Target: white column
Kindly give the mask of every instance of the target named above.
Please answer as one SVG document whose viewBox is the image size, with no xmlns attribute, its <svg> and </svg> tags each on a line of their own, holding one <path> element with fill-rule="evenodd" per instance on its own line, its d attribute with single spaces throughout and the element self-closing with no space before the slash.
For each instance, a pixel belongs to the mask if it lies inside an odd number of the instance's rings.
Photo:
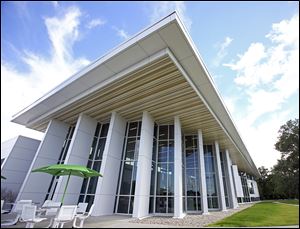
<svg viewBox="0 0 300 229">
<path fill-rule="evenodd" d="M 209 214 L 208 211 L 207 192 L 206 181 L 205 168 L 204 153 L 203 142 L 203 138 L 202 131 L 200 130 L 198 130 L 198 138 L 199 156 L 200 164 L 199 162 L 200 168 L 200 180 L 201 184 L 200 188 L 201 194 L 201 198 L 202 214 Z"/>
<path fill-rule="evenodd" d="M 258 188 L 257 183 L 255 180 L 251 181 L 253 182 L 255 197 L 257 198 L 261 197 L 260 196 Z"/>
<path fill-rule="evenodd" d="M 182 185 L 182 142 L 181 125 L 180 120 L 178 116 L 177 115 L 174 119 L 174 136 L 175 140 L 174 161 L 174 218 L 182 218 L 184 217 L 183 208 L 183 203 L 182 198 L 183 200 Z"/>
<path fill-rule="evenodd" d="M 235 192 L 232 173 L 231 167 L 232 163 L 229 154 L 229 152 L 226 148 L 225 152 L 226 158 L 226 163 L 228 174 L 228 178 L 230 190 L 230 198 L 231 204 L 230 202 L 231 207 L 235 209 L 238 208 L 238 204 L 237 199 Z"/>
<path fill-rule="evenodd" d="M 221 164 L 220 155 L 219 145 L 217 141 L 215 141 L 215 150 L 216 154 L 217 168 L 217 175 L 218 173 L 217 179 L 220 192 L 220 199 L 219 197 L 220 203 L 220 207 L 222 211 L 225 211 L 226 209 L 226 204 L 225 199 L 224 188 L 222 174 Z"/>
<path fill-rule="evenodd" d="M 124 137 L 126 128 L 126 121 L 119 115 L 115 112 L 113 112 L 111 118 L 105 146 L 103 154 L 102 163 L 100 173 L 104 176 L 100 179 L 98 179 L 98 182 L 94 201 L 95 205 L 94 210 L 92 214 L 94 216 L 106 215 L 110 215 L 114 213 L 114 209 L 115 199 L 118 182 L 121 158 L 124 141 Z"/>
<path fill-rule="evenodd" d="M 35 202 L 42 203 L 46 196 L 52 177 L 51 175 L 44 173 L 31 173 L 32 170 L 45 166 L 56 164 L 58 161 L 64 141 L 68 132 L 69 125 L 65 123 L 55 120 L 51 120 L 49 123 L 46 131 L 42 141 L 38 148 L 37 152 L 32 162 L 22 186 L 18 195 L 17 200 L 24 199 L 31 199 Z"/>
<path fill-rule="evenodd" d="M 231 168 L 232 166 L 232 171 L 234 184 L 236 193 L 237 198 L 238 197 L 242 197 L 240 198 L 244 197 L 243 191 L 242 187 L 241 178 L 238 173 L 238 170 L 237 165 L 232 165 Z"/>
<path fill-rule="evenodd" d="M 153 144 L 154 122 L 150 114 L 147 111 L 143 112 L 141 131 L 139 150 L 138 159 L 136 181 L 135 192 L 133 212 L 133 217 L 141 218 L 147 216 L 149 213 L 149 200 L 150 192 L 151 174 L 152 156 Z"/>
<path fill-rule="evenodd" d="M 64 164 L 70 164 L 86 166 L 88 161 L 90 149 L 91 148 L 95 132 L 97 125 L 97 121 L 84 114 L 80 114 L 78 119 L 68 151 L 65 160 Z M 64 200 L 64 204 L 77 204 L 77 203 L 81 189 L 83 178 L 76 176 L 71 176 L 69 182 Z M 68 177 L 67 176 L 63 176 L 59 178 L 59 179 L 55 193 L 53 199 L 57 201 L 60 201 L 62 197 Z"/>
</svg>

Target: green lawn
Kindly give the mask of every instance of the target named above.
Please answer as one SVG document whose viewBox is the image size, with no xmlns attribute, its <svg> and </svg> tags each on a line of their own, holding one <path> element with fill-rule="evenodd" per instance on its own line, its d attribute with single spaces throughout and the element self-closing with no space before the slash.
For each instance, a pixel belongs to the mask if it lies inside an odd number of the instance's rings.
<svg viewBox="0 0 300 229">
<path fill-rule="evenodd" d="M 251 207 L 237 213 L 224 219 L 213 224 L 207 225 L 210 226 L 239 227 L 274 226 L 299 225 L 299 206 L 295 206 L 282 204 L 278 204 L 269 202 L 262 202 L 256 204 Z"/>
<path fill-rule="evenodd" d="M 273 201 L 278 202 L 290 204 L 295 204 L 299 205 L 299 200 L 295 199 L 290 199 L 288 200 L 275 200 Z"/>
</svg>

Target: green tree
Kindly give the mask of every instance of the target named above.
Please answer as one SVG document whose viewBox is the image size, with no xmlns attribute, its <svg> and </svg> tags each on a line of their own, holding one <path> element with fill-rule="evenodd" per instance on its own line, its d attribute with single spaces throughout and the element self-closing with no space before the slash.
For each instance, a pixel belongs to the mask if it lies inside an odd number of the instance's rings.
<svg viewBox="0 0 300 229">
<path fill-rule="evenodd" d="M 281 151 L 281 158 L 276 165 L 272 169 L 273 178 L 273 182 L 275 185 L 275 191 L 286 198 L 299 198 L 299 118 L 294 120 L 289 120 L 287 123 L 280 127 L 278 140 L 275 145 L 276 150 Z"/>
<path fill-rule="evenodd" d="M 268 199 L 291 198 L 299 198 L 299 118 L 294 120 L 290 120 L 285 124 L 281 126 L 278 132 L 279 134 L 278 139 L 275 145 L 276 150 L 281 151 L 281 158 L 278 160 L 276 165 L 272 168 L 270 170 L 264 167 L 257 168 L 262 176 L 258 179 L 258 183 L 261 199 Z"/>
</svg>

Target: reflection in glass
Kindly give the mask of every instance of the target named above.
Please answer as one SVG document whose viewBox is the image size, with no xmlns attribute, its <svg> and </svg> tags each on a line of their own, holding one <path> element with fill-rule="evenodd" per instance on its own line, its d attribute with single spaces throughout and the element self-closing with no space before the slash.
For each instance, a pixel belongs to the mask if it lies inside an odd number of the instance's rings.
<svg viewBox="0 0 300 229">
<path fill-rule="evenodd" d="M 174 198 L 173 197 L 169 197 L 168 200 L 168 213 L 174 213 Z"/>
<path fill-rule="evenodd" d="M 118 213 L 126 213 L 127 215 L 128 211 L 129 197 L 127 196 L 120 196 L 119 199 L 118 209 Z"/>
<path fill-rule="evenodd" d="M 159 141 L 158 154 L 158 162 L 167 162 L 168 150 L 168 141 Z"/>
<path fill-rule="evenodd" d="M 173 163 L 169 163 L 168 166 L 168 194 L 169 196 L 173 196 L 174 194 L 174 165 Z"/>
<path fill-rule="evenodd" d="M 109 127 L 109 123 L 105 124 L 97 123 L 97 125 L 94 136 L 93 141 L 89 152 L 89 158 L 87 164 L 87 168 L 90 168 L 100 172 L 102 160 L 103 153 L 105 146 L 106 142 L 106 138 L 108 131 Z M 78 202 L 83 202 L 88 203 L 88 206 L 87 211 L 93 203 L 98 181 L 98 177 L 91 177 L 93 178 L 88 178 L 84 179 L 82 184 L 80 194 L 81 192 Z"/>
<path fill-rule="evenodd" d="M 174 141 L 172 140 L 169 141 L 168 156 L 168 161 L 170 162 L 174 162 Z"/>
<path fill-rule="evenodd" d="M 156 213 L 166 213 L 167 207 L 167 198 L 165 197 L 156 197 Z"/>
<path fill-rule="evenodd" d="M 212 145 L 204 145 L 204 152 L 205 172 L 206 176 L 207 194 L 208 208 L 210 209 L 214 209 L 218 208 L 218 197 L 216 180 L 215 161 L 215 156 L 212 150 Z"/>
<path fill-rule="evenodd" d="M 94 197 L 96 196 L 92 195 L 87 195 L 85 201 L 85 203 L 88 203 L 87 209 L 91 209 L 90 208 L 94 202 Z"/>
<path fill-rule="evenodd" d="M 196 198 L 192 197 L 188 197 L 187 200 L 187 210 L 190 211 L 197 211 L 197 203 Z"/>
<path fill-rule="evenodd" d="M 69 148 L 74 131 L 75 127 L 74 126 L 70 126 L 72 127 L 69 127 L 68 132 L 64 140 L 60 154 L 57 164 L 64 164 L 67 153 Z M 59 177 L 57 175 L 56 177 L 52 177 L 52 178 L 49 185 L 47 193 L 44 200 L 52 199 L 55 192 Z M 2 161 L 1 159 L 1 163 L 2 165 Z"/>
<path fill-rule="evenodd" d="M 201 205 L 202 204 L 198 203 L 198 198 L 200 201 L 201 196 L 200 195 L 200 186 L 201 184 L 199 176 L 200 172 L 198 164 L 199 164 L 199 156 L 198 145 L 197 140 L 198 142 L 198 136 L 196 135 L 186 135 L 185 138 L 184 142 L 185 142 L 184 148 L 185 148 L 184 152 L 185 168 L 185 184 L 186 188 L 185 192 L 186 198 L 185 197 L 186 203 L 185 202 L 187 211 L 201 211 Z"/>
<path fill-rule="evenodd" d="M 159 127 L 159 138 L 160 140 L 167 139 L 168 139 L 168 125 L 162 125 L 160 126 Z"/>
<path fill-rule="evenodd" d="M 123 167 L 122 182 L 120 192 L 120 194 L 125 195 L 129 195 L 130 193 L 131 180 L 132 176 L 133 166 L 133 162 L 127 161 L 126 160 Z"/>
<path fill-rule="evenodd" d="M 155 123 L 154 130 L 158 133 L 154 132 L 153 147 L 158 147 L 155 149 L 153 149 L 152 160 L 151 188 L 150 191 L 150 206 L 153 197 L 153 209 L 154 213 L 170 213 L 174 212 L 174 197 L 173 199 L 174 191 L 174 125 L 163 125 L 157 126 Z M 153 193 L 154 187 L 155 184 L 157 189 Z M 150 209 L 151 212 L 151 206 Z"/>
<path fill-rule="evenodd" d="M 229 208 L 229 199 L 228 195 L 229 191 L 228 188 L 229 188 L 227 180 L 228 176 L 228 173 L 226 164 L 227 162 L 225 153 L 221 152 L 220 151 L 220 156 L 221 166 L 222 176 L 224 191 L 226 207 Z"/>
<path fill-rule="evenodd" d="M 156 194 L 159 195 L 167 195 L 167 163 L 157 163 L 157 190 Z"/>
<path fill-rule="evenodd" d="M 133 210 L 134 196 L 135 192 L 137 164 L 139 148 L 140 138 L 141 122 L 130 122 L 127 123 L 125 139 L 123 148 L 123 152 L 121 164 L 121 170 L 119 180 L 117 195 L 117 202 L 115 211 L 118 213 L 132 214 Z"/>
</svg>

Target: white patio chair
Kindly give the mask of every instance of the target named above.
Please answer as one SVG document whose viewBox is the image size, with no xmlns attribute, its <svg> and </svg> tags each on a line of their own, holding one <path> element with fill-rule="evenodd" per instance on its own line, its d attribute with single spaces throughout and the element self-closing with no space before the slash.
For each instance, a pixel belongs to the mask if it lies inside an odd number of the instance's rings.
<svg viewBox="0 0 300 229">
<path fill-rule="evenodd" d="M 77 208 L 76 215 L 83 214 L 85 213 L 88 205 L 88 203 L 78 203 Z"/>
<path fill-rule="evenodd" d="M 1 200 L 1 214 L 7 213 L 10 211 L 6 210 L 3 210 L 4 202 L 4 200 Z"/>
<path fill-rule="evenodd" d="M 42 216 L 50 220 L 48 225 L 46 227 L 48 228 L 52 226 L 53 224 L 54 219 L 57 215 L 61 205 L 61 202 L 48 201 L 46 206 L 44 207 L 47 207 L 45 214 L 45 215 Z"/>
<path fill-rule="evenodd" d="M 53 227 L 55 228 L 59 228 L 57 227 L 63 228 L 64 224 L 73 220 L 75 216 L 77 208 L 77 205 L 63 205 L 58 213 L 57 217 L 54 218 Z"/>
<path fill-rule="evenodd" d="M 54 201 L 50 200 L 46 200 L 41 207 L 37 209 L 37 213 L 40 217 L 40 215 L 45 215 L 45 211 L 46 212 L 48 206 L 52 204 L 51 203 Z"/>
<path fill-rule="evenodd" d="M 36 217 L 36 211 L 37 207 L 34 205 L 23 205 L 23 209 L 20 218 L 20 222 L 25 222 L 26 224 L 25 228 L 33 228 L 35 224 L 36 223 L 40 222 L 44 220 L 46 220 L 46 218 L 42 218 Z"/>
<path fill-rule="evenodd" d="M 32 200 L 19 200 L 13 207 L 10 213 L 5 215 L 6 216 L 2 218 L 9 218 L 7 219 L 1 220 L 1 226 L 10 226 L 15 225 L 18 221 L 21 215 L 23 209 L 23 205 L 30 205 L 32 204 Z"/>
<path fill-rule="evenodd" d="M 12 211 L 13 212 L 15 212 L 21 214 L 23 209 L 23 205 L 32 205 L 32 200 L 19 200 L 16 205 L 13 206 Z"/>
<path fill-rule="evenodd" d="M 90 212 L 83 213 L 85 214 L 76 215 L 74 220 L 73 223 L 73 228 L 83 228 L 84 221 L 92 214 L 94 206 L 94 205 L 93 203 L 89 211 Z M 80 221 L 80 223 L 78 227 L 76 224 L 76 220 L 79 219 Z"/>
</svg>

